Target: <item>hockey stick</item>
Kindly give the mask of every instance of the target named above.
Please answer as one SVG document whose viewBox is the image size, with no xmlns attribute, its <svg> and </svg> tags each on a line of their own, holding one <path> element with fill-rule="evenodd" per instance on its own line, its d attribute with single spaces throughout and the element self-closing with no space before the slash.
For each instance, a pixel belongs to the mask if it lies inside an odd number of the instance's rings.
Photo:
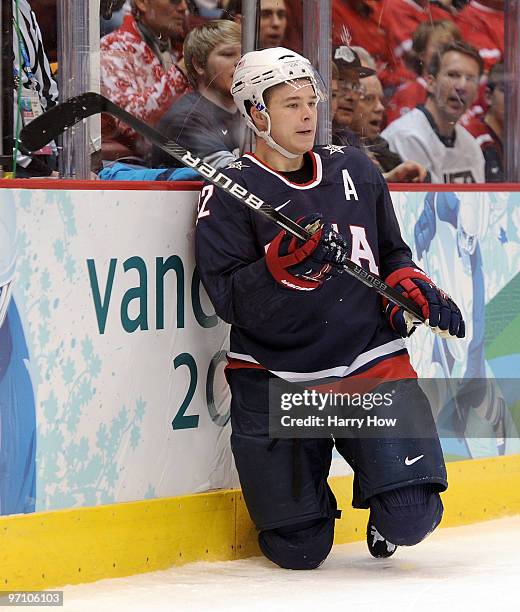
<svg viewBox="0 0 520 612">
<path fill-rule="evenodd" d="M 307 241 L 311 236 L 305 229 L 261 199 L 201 159 L 195 156 L 175 142 L 152 128 L 103 96 L 93 92 L 88 92 L 57 105 L 35 119 L 23 128 L 20 136 L 25 147 L 31 151 L 38 150 L 78 122 L 98 113 L 107 113 L 122 121 L 150 142 L 159 147 L 184 165 L 195 170 L 205 179 L 223 190 L 244 205 L 272 220 L 278 226 L 301 240 Z M 379 276 L 368 272 L 348 258 L 345 264 L 345 270 L 364 284 L 374 289 L 393 303 L 409 312 L 421 323 L 425 320 L 417 304 L 386 284 Z"/>
</svg>

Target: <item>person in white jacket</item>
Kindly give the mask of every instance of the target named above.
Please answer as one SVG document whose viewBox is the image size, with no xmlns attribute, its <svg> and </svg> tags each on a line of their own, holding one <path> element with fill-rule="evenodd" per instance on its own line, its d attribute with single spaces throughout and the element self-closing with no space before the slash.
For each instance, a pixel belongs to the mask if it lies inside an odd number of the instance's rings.
<svg viewBox="0 0 520 612">
<path fill-rule="evenodd" d="M 430 64 L 428 79 L 428 97 L 424 106 L 420 106 L 389 125 L 380 135 L 389 142 L 390 148 L 404 159 L 411 159 L 425 166 L 432 176 L 432 182 L 445 183 L 476 183 L 485 182 L 485 161 L 477 141 L 458 121 L 473 103 L 477 97 L 479 81 L 483 68 L 482 61 L 476 49 L 463 42 L 453 42 L 446 45 L 435 55 Z"/>
</svg>

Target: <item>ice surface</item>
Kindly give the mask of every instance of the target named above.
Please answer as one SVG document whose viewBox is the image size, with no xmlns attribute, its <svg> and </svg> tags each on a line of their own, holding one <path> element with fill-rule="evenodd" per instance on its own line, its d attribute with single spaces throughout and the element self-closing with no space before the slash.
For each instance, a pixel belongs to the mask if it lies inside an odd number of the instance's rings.
<svg viewBox="0 0 520 612">
<path fill-rule="evenodd" d="M 187 611 L 301 612 L 312 611 L 357 612 L 364 611 L 390 612 L 499 611 L 504 612 L 520 610 L 520 516 L 453 528 L 440 529 L 416 547 L 400 548 L 391 559 L 383 560 L 371 559 L 364 542 L 336 546 L 322 567 L 313 571 L 291 571 L 278 568 L 261 557 L 228 562 L 196 563 L 164 571 L 67 587 L 64 591 L 64 610 L 90 612 L 134 610 L 139 611 Z"/>
</svg>

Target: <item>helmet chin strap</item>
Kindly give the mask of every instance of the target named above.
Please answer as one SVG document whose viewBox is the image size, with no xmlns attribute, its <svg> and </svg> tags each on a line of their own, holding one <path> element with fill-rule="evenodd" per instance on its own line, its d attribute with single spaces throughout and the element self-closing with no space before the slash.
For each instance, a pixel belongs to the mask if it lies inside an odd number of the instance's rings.
<svg viewBox="0 0 520 612">
<path fill-rule="evenodd" d="M 295 154 L 290 152 L 284 148 L 275 141 L 270 134 L 271 130 L 271 121 L 269 115 L 266 111 L 261 111 L 267 120 L 267 130 L 263 131 L 255 130 L 260 137 L 263 138 L 268 145 L 269 146 L 281 154 L 289 159 L 295 159 L 299 157 L 299 154 Z"/>
</svg>

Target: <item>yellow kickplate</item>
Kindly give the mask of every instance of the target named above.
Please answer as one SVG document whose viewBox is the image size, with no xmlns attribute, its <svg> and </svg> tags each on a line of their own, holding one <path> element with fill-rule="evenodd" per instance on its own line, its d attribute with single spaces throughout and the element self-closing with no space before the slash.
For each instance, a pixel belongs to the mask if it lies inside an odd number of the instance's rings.
<svg viewBox="0 0 520 612">
<path fill-rule="evenodd" d="M 230 560 L 259 554 L 255 530 L 250 520 L 240 490 L 225 490 L 195 495 L 13 516 L 0 517 L 0 590 L 34 590 L 153 571 L 198 560 Z M 448 463 L 449 490 L 443 495 L 445 510 L 442 526 L 454 526 L 520 513 L 520 454 L 504 457 Z M 336 524 L 336 544 L 364 539 L 368 512 L 351 509 L 352 477 L 333 477 L 330 481 L 344 515 Z"/>
<path fill-rule="evenodd" d="M 181 497 L 151 500 L 94 507 L 13 516 L 0 518 L 0 590 L 22 589 L 29 590 L 129 575 L 161 569 L 198 560 L 222 560 L 235 558 L 235 509 L 237 492 L 225 491 Z"/>
</svg>

